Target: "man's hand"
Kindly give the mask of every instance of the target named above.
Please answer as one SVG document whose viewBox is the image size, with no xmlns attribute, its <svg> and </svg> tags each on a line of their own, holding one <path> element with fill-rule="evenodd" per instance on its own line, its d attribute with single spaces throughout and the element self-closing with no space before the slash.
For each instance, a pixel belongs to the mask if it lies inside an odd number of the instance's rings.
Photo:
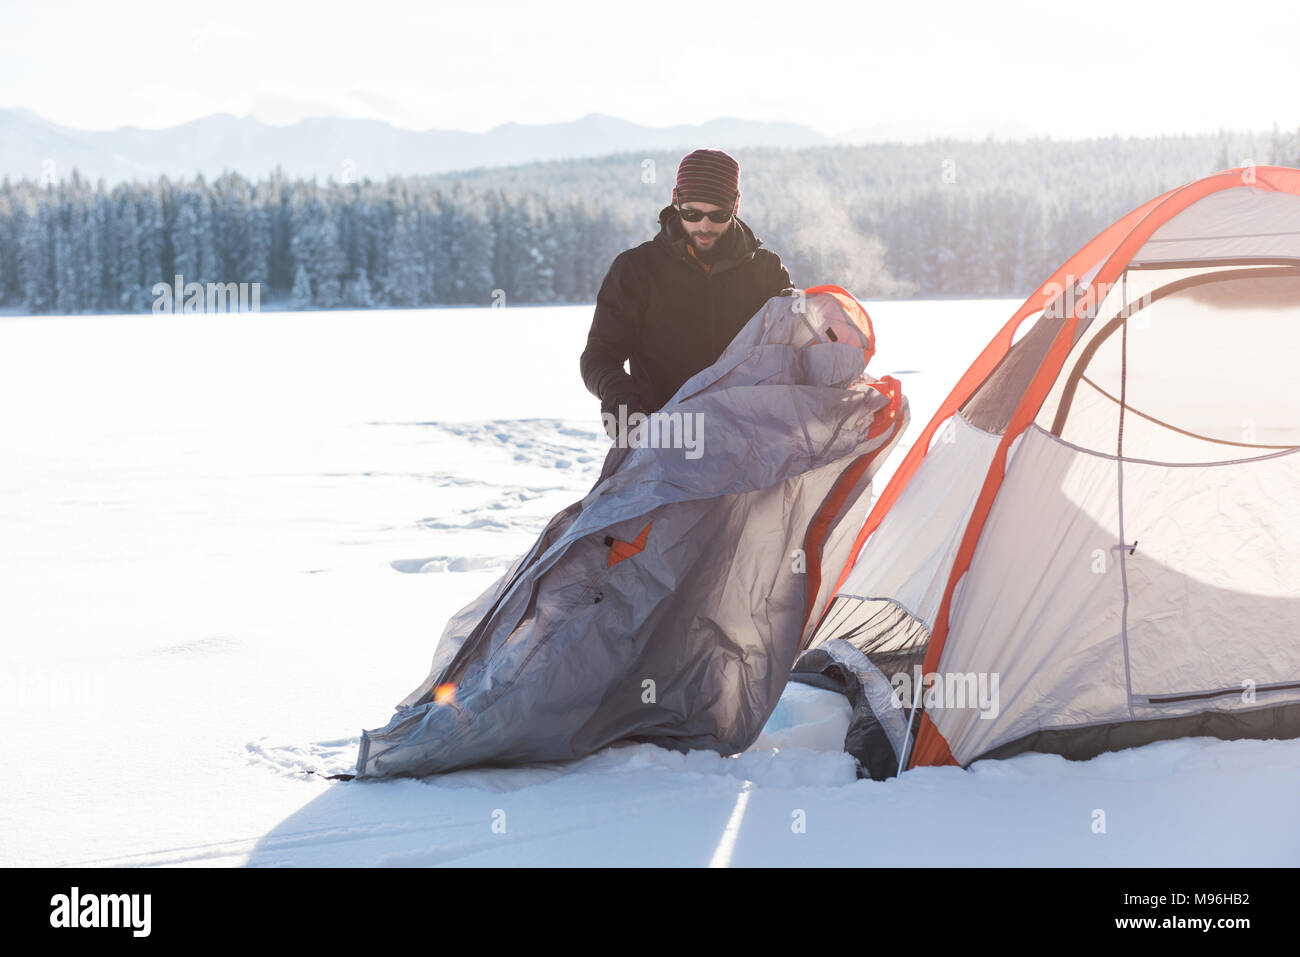
<svg viewBox="0 0 1300 957">
<path fill-rule="evenodd" d="M 601 403 L 602 421 L 611 441 L 618 441 L 619 406 L 627 407 L 623 418 L 624 423 L 633 414 L 639 412 L 645 414 L 648 410 L 648 405 L 635 388 L 626 387 L 608 390 Z"/>
</svg>

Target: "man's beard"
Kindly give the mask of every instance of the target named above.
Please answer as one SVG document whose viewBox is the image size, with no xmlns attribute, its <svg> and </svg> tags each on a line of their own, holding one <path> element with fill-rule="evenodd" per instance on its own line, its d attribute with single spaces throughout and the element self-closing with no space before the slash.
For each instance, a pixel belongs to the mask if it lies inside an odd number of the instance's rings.
<svg viewBox="0 0 1300 957">
<path fill-rule="evenodd" d="M 711 264 L 726 254 L 731 248 L 735 228 L 733 223 L 722 235 L 716 237 L 708 250 L 701 249 L 698 245 L 692 241 L 697 258 L 703 262 Z"/>
</svg>

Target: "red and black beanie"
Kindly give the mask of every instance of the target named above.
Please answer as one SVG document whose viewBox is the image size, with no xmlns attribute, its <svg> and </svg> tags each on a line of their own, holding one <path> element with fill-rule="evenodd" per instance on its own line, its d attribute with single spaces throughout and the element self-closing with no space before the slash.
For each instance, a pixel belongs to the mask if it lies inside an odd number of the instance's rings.
<svg viewBox="0 0 1300 957">
<path fill-rule="evenodd" d="M 677 205 L 689 202 L 701 202 L 716 205 L 735 213 L 738 209 L 740 193 L 739 184 L 739 164 L 731 155 L 722 150 L 705 148 L 696 150 L 686 155 L 679 164 L 676 182 L 672 195 L 672 204 Z"/>
</svg>

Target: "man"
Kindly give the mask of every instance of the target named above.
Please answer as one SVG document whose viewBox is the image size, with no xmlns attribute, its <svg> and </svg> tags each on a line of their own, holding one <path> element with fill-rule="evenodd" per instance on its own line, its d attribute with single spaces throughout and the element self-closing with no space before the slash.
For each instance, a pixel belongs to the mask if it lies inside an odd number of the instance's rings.
<svg viewBox="0 0 1300 957">
<path fill-rule="evenodd" d="M 790 278 L 777 253 L 761 248 L 751 229 L 736 216 L 740 198 L 738 162 L 725 151 L 701 148 L 682 158 L 670 204 L 659 213 L 660 230 L 654 239 L 617 255 L 599 290 L 594 317 L 580 365 L 585 387 L 601 400 L 601 411 L 617 420 L 620 406 L 627 406 L 626 414 L 657 412 L 692 375 L 713 364 L 735 335 L 768 299 L 790 288 Z M 630 376 L 623 366 L 630 359 Z"/>
</svg>

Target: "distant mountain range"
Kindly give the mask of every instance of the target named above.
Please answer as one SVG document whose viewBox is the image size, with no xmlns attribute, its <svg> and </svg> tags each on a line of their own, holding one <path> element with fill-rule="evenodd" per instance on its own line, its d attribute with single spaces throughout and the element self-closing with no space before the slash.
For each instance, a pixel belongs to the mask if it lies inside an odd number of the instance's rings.
<svg viewBox="0 0 1300 957">
<path fill-rule="evenodd" d="M 0 177 L 39 179 L 51 160 L 55 177 L 65 178 L 75 166 L 84 178 L 114 182 L 158 177 L 191 178 L 198 172 L 210 179 L 230 169 L 257 179 L 279 166 L 291 177 L 382 179 L 392 175 L 414 175 L 602 155 L 639 149 L 656 150 L 712 145 L 727 147 L 777 146 L 798 147 L 833 144 L 833 139 L 796 124 L 717 119 L 700 125 L 653 128 L 594 113 L 572 122 L 541 125 L 504 124 L 482 133 L 446 130 L 411 131 L 370 119 L 313 118 L 288 126 L 271 126 L 253 118 L 216 114 L 160 130 L 125 127 L 110 131 L 86 131 L 60 126 L 24 109 L 0 110 Z"/>
<path fill-rule="evenodd" d="M 410 131 L 371 119 L 311 118 L 289 126 L 271 126 L 253 118 L 216 114 L 157 131 L 128 126 L 109 131 L 87 131 L 61 126 L 24 109 L 0 109 L 0 178 L 41 180 L 46 174 L 64 180 L 75 167 L 89 181 L 151 180 L 160 175 L 189 179 L 200 173 L 210 180 L 228 169 L 258 179 L 279 166 L 289 177 L 380 180 L 392 175 L 417 175 L 605 155 L 638 150 L 685 150 L 706 145 L 729 149 L 756 147 L 803 147 L 924 138 L 922 124 L 881 124 L 832 138 L 802 125 L 721 118 L 701 124 L 655 128 L 596 113 L 571 122 L 537 125 L 507 123 L 481 133 L 447 130 Z M 1032 130 L 1002 121 L 947 133 L 965 138 L 1026 138 Z"/>
</svg>

